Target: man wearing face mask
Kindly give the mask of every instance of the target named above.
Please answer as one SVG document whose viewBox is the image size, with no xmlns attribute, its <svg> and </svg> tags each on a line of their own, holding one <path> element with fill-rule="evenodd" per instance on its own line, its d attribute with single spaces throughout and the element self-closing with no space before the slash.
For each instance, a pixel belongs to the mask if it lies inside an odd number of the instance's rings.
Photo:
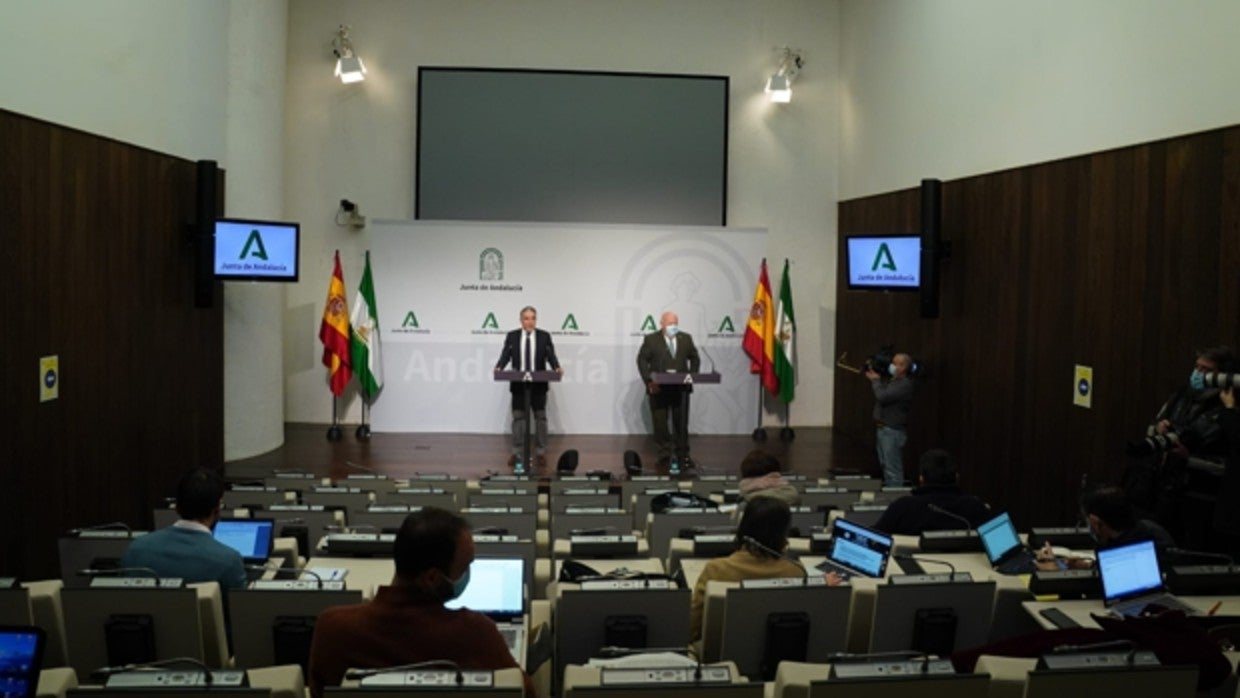
<svg viewBox="0 0 1240 698">
<path fill-rule="evenodd" d="M 647 391 L 653 422 L 653 435 L 658 453 L 656 464 L 661 467 L 669 467 L 674 470 L 694 467 L 689 457 L 688 426 L 689 395 L 692 391 L 692 385 L 661 385 L 653 381 L 653 374 L 662 372 L 697 373 L 700 369 L 700 357 L 690 333 L 679 331 L 677 314 L 668 310 L 661 315 L 659 331 L 646 335 L 637 355 L 637 368 Z M 671 431 L 668 426 L 669 413 L 671 420 Z"/>
<path fill-rule="evenodd" d="M 1161 408 L 1149 426 L 1145 439 L 1128 443 L 1127 455 L 1139 457 L 1168 452 L 1183 460 L 1191 455 L 1222 456 L 1226 454 L 1226 443 L 1218 423 L 1219 414 L 1223 408 L 1218 389 L 1206 387 L 1205 376 L 1220 371 L 1232 373 L 1235 369 L 1235 355 L 1230 347 L 1220 346 L 1198 352 L 1187 384 L 1177 389 Z"/>
<path fill-rule="evenodd" d="M 871 366 L 863 374 L 870 382 L 875 398 L 873 413 L 876 427 L 877 453 L 882 471 L 885 486 L 894 487 L 904 486 L 905 476 L 902 455 L 907 439 L 908 418 L 911 407 L 914 389 L 909 373 L 912 362 L 911 357 L 905 353 L 894 354 L 890 364 L 886 368 L 888 374 L 885 378 Z"/>
<path fill-rule="evenodd" d="M 494 622 L 481 613 L 466 609 L 450 610 L 444 604 L 460 595 L 469 582 L 469 568 L 474 556 L 474 544 L 468 523 L 456 514 L 430 506 L 406 517 L 396 538 L 394 549 L 395 574 L 390 585 L 380 587 L 371 602 L 324 609 L 316 623 L 310 654 L 308 682 L 312 698 L 322 698 L 324 686 L 339 686 L 347 668 L 385 668 L 432 660 L 449 660 L 462 669 L 490 670 L 519 667 Z M 534 695 L 533 683 L 525 676 L 525 695 Z"/>
</svg>

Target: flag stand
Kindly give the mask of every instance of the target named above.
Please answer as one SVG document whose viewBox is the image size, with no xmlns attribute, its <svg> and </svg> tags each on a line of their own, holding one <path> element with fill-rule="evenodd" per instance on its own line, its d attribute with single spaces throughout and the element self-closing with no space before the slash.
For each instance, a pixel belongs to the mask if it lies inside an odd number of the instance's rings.
<svg viewBox="0 0 1240 698">
<path fill-rule="evenodd" d="M 355 436 L 358 441 L 370 441 L 371 431 L 368 419 L 369 415 L 369 395 L 364 389 L 360 392 L 362 397 L 361 404 L 361 409 L 362 413 L 361 420 L 361 424 L 356 428 Z"/>
<path fill-rule="evenodd" d="M 767 433 L 762 425 L 762 412 L 763 390 L 762 379 L 759 374 L 757 384 L 758 394 L 756 423 L 757 425 L 752 434 L 752 440 L 759 442 L 765 442 L 767 439 Z"/>
<path fill-rule="evenodd" d="M 340 440 L 342 436 L 341 428 L 338 423 L 337 412 L 337 396 L 333 394 L 332 399 L 332 423 L 327 432 L 327 439 L 334 442 Z"/>
<path fill-rule="evenodd" d="M 790 403 L 785 403 L 784 420 L 784 425 L 780 432 L 780 437 L 781 441 L 788 442 L 795 440 L 795 432 L 790 426 Z"/>
</svg>

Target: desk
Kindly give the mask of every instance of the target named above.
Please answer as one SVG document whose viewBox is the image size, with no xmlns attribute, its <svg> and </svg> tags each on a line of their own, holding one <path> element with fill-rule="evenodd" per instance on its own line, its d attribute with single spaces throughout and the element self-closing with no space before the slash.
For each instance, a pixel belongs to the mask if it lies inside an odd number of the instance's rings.
<svg viewBox="0 0 1240 698">
<path fill-rule="evenodd" d="M 307 568 L 337 568 L 349 570 L 344 580 L 346 590 L 361 590 L 364 599 L 371 599 L 379 586 L 390 584 L 395 572 L 395 566 L 393 558 L 335 557 L 316 557 L 311 558 L 307 563 Z"/>
<path fill-rule="evenodd" d="M 1026 601 L 1022 605 L 1027 614 L 1044 630 L 1056 629 L 1052 623 L 1040 615 L 1041 611 L 1048 608 L 1057 608 L 1083 627 L 1097 629 L 1101 627 L 1092 619 L 1091 614 L 1104 615 L 1108 613 L 1101 599 L 1087 599 L 1083 600 L 1049 601 Z M 1240 596 L 1181 596 L 1184 601 L 1206 612 L 1217 603 L 1221 603 L 1215 614 L 1226 616 L 1231 615 L 1240 616 Z"/>
</svg>

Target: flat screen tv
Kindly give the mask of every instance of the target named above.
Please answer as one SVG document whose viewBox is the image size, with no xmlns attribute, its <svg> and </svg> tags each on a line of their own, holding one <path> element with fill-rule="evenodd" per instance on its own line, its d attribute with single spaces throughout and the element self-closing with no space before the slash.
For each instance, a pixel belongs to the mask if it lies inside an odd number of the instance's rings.
<svg viewBox="0 0 1240 698">
<path fill-rule="evenodd" d="M 921 242 L 918 235 L 891 235 L 887 236 L 854 236 L 846 238 L 848 289 L 853 290 L 915 291 L 920 287 Z"/>
<path fill-rule="evenodd" d="M 300 228 L 299 223 L 234 219 L 217 219 L 214 225 L 213 277 L 222 281 L 246 281 L 297 282 L 299 273 L 299 248 Z"/>
</svg>

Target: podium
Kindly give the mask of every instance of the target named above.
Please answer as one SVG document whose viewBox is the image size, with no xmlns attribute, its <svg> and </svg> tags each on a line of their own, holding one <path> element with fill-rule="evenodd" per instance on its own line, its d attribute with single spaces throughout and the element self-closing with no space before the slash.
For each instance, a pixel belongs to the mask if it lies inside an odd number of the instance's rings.
<svg viewBox="0 0 1240 698">
<path fill-rule="evenodd" d="M 701 373 L 665 371 L 651 373 L 651 380 L 662 388 L 678 388 L 691 387 L 697 384 L 716 385 L 722 382 L 720 373 L 714 371 Z M 680 416 L 673 418 L 673 429 L 676 434 L 684 434 L 687 442 L 688 430 L 689 390 L 679 389 L 679 409 L 674 413 Z M 674 475 L 680 474 L 680 465 L 676 457 L 672 457 L 669 467 L 669 474 Z"/>
<path fill-rule="evenodd" d="M 522 384 L 523 402 L 526 426 L 523 436 L 522 455 L 515 467 L 514 472 L 519 475 L 526 474 L 530 460 L 530 431 L 533 420 L 530 391 L 530 387 L 534 384 L 544 384 L 562 381 L 560 373 L 554 370 L 526 371 L 499 370 L 493 372 L 494 380 L 498 382 L 517 383 Z"/>
</svg>

